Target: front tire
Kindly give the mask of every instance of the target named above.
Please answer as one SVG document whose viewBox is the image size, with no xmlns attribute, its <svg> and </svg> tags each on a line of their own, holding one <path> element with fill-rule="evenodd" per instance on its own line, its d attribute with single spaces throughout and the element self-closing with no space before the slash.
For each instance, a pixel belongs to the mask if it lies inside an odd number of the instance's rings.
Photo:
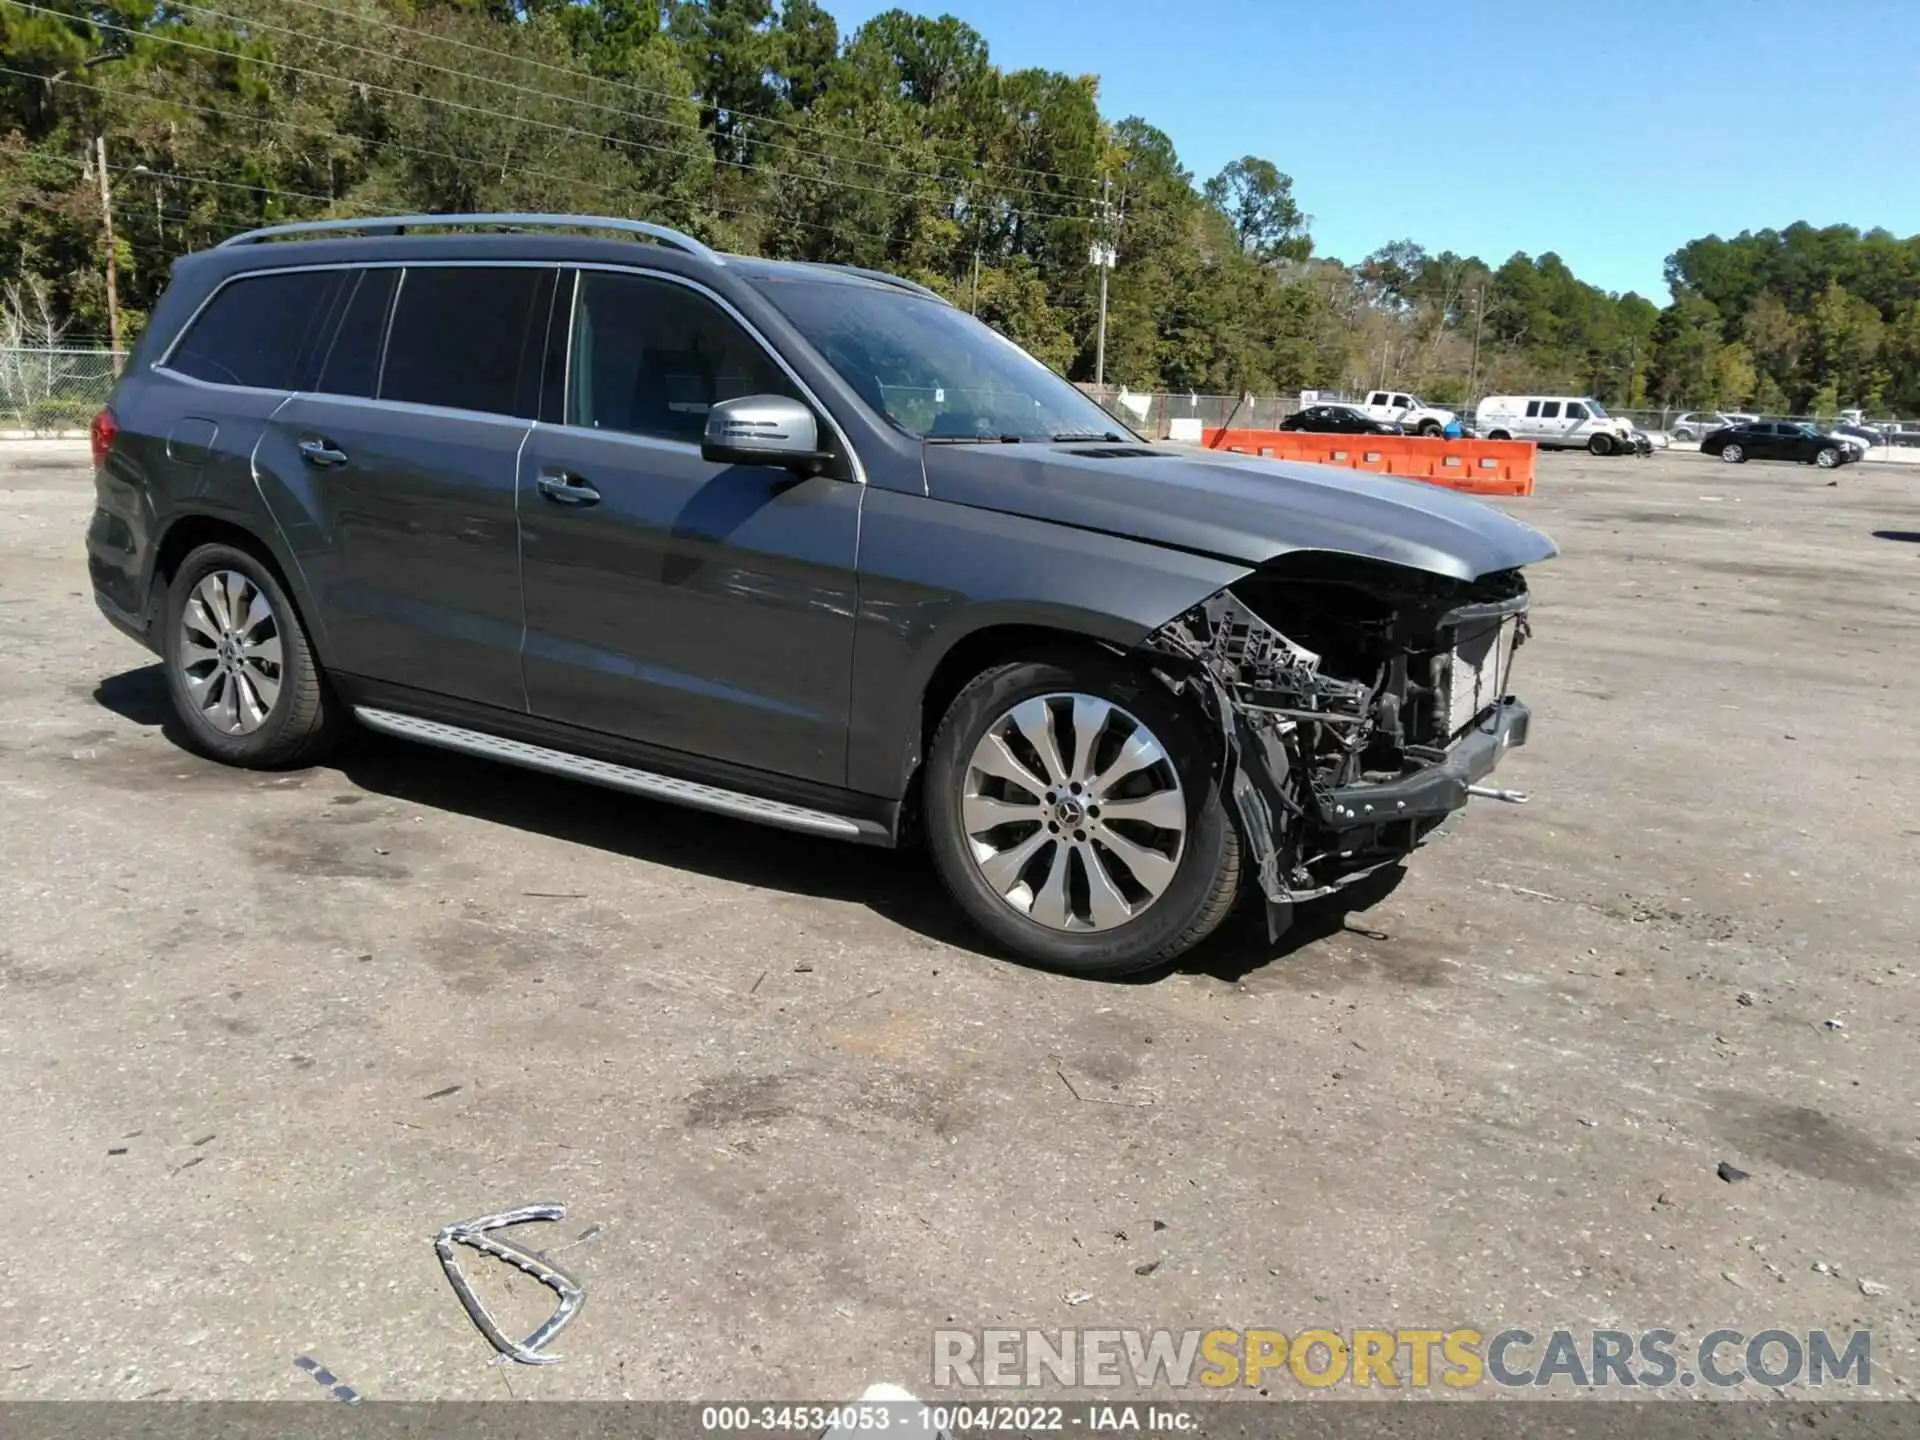
<svg viewBox="0 0 1920 1440">
<path fill-rule="evenodd" d="M 1613 452 L 1615 447 L 1612 437 L 1602 434 L 1596 434 L 1591 436 L 1587 447 L 1592 455 L 1599 457 L 1610 456 Z"/>
<path fill-rule="evenodd" d="M 1837 449 L 1833 447 L 1825 447 L 1818 452 L 1815 459 L 1816 466 L 1823 469 L 1833 469 L 1840 463 L 1841 457 Z"/>
<path fill-rule="evenodd" d="M 934 738 L 924 776 L 928 844 L 941 879 L 967 917 L 1000 944 L 1047 968 L 1090 978 L 1118 976 L 1165 963 L 1205 938 L 1228 915 L 1240 884 L 1240 838 L 1222 803 L 1207 727 L 1154 679 L 1103 655 L 1069 653 L 1005 663 L 978 675 L 953 701 Z"/>
<path fill-rule="evenodd" d="M 1418 434 L 1424 437 L 1431 438 L 1442 436 L 1445 428 L 1440 424 L 1432 420 L 1428 420 L 1421 423 L 1418 427 Z"/>
<path fill-rule="evenodd" d="M 207 544 L 188 553 L 169 584 L 163 618 L 163 668 L 172 702 L 192 748 L 225 764 L 260 770 L 315 764 L 336 739 L 340 709 L 327 690 L 300 616 L 271 569 L 250 553 L 226 544 Z"/>
<path fill-rule="evenodd" d="M 1723 463 L 1734 464 L 1743 463 L 1746 457 L 1743 449 L 1740 445 L 1729 443 L 1721 450 L 1719 457 Z"/>
<path fill-rule="evenodd" d="M 1510 432 L 1504 429 L 1495 429 L 1489 432 L 1488 439 L 1496 441 L 1507 441 L 1512 439 Z"/>
</svg>

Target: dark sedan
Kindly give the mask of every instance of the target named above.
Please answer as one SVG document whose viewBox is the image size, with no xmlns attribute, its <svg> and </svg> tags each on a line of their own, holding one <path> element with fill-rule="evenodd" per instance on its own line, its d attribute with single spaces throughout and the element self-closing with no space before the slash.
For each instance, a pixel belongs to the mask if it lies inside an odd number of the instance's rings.
<svg viewBox="0 0 1920 1440">
<path fill-rule="evenodd" d="M 1856 459 L 1859 453 L 1845 438 L 1831 434 L 1805 422 L 1781 421 L 1759 421 L 1726 427 L 1709 434 L 1701 443 L 1701 452 L 1718 456 L 1726 463 L 1742 463 L 1751 459 L 1773 459 L 1815 464 L 1821 468 L 1832 468 Z"/>
<path fill-rule="evenodd" d="M 1342 404 L 1316 404 L 1289 414 L 1280 424 L 1280 430 L 1314 433 L 1399 435 L 1406 432 L 1401 424 L 1373 419 L 1354 406 Z"/>
</svg>

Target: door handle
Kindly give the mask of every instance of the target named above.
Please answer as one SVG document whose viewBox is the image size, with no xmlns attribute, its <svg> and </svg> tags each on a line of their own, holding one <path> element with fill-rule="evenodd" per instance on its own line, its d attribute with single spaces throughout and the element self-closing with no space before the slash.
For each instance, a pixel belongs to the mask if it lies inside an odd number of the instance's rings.
<svg viewBox="0 0 1920 1440">
<path fill-rule="evenodd" d="M 332 467 L 345 464 L 349 456 L 324 438 L 307 438 L 298 442 L 298 450 L 304 461 L 317 467 Z"/>
<path fill-rule="evenodd" d="M 544 497 L 557 503 L 573 506 L 589 506 L 599 502 L 601 495 L 594 487 L 578 477 L 561 471 L 542 471 L 537 480 L 537 488 Z"/>
</svg>

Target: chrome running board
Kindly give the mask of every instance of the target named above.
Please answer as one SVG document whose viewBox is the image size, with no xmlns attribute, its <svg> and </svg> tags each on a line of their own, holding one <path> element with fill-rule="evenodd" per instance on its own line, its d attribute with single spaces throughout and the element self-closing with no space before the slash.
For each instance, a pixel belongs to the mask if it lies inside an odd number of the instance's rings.
<svg viewBox="0 0 1920 1440">
<path fill-rule="evenodd" d="M 569 753 L 419 717 L 368 707 L 355 707 L 354 716 L 368 728 L 386 734 L 642 796 L 743 818 L 787 829 L 848 839 L 885 840 L 887 831 L 878 823 L 839 815 Z"/>
</svg>

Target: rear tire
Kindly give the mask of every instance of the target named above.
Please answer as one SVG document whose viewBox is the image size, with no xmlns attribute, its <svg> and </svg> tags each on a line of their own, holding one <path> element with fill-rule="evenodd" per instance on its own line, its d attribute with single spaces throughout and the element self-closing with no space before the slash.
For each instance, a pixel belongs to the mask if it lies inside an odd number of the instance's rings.
<svg viewBox="0 0 1920 1440">
<path fill-rule="evenodd" d="M 1687 427 L 1676 428 L 1672 433 L 1672 438 L 1676 441 L 1690 443 L 1696 439 L 1695 432 Z"/>
<path fill-rule="evenodd" d="M 1237 896 L 1241 878 L 1240 838 L 1222 803 L 1207 726 L 1151 677 L 1104 655 L 1064 651 L 998 665 L 980 674 L 955 698 L 935 735 L 923 776 L 927 842 L 941 879 L 967 918 L 1000 944 L 1040 966 L 1087 978 L 1115 977 L 1168 962 L 1206 937 L 1225 919 Z M 1085 832 L 1056 827 L 1060 812 L 1045 796 L 1069 801 L 1068 786 L 1047 778 L 1050 770 L 1070 779 L 1076 770 L 1099 775 L 1074 795 L 1088 802 Z M 980 764 L 1004 751 L 1018 751 L 1011 786 Z M 1142 751 L 1159 757 L 1136 770 L 1115 755 L 1143 733 Z M 993 744 L 1039 729 L 1061 763 L 1027 743 Z M 1164 807 L 1155 823 L 1114 813 L 1122 805 L 1141 812 L 1151 800 Z M 1096 746 L 1074 731 L 1074 717 L 1118 716 L 1089 723 Z M 1053 921 L 1043 921 L 1056 865 L 1061 871 Z M 1016 711 L 1030 723 L 1015 726 Z"/>
<path fill-rule="evenodd" d="M 299 614 L 270 567 L 250 553 L 226 544 L 207 544 L 188 553 L 169 584 L 162 620 L 162 664 L 171 700 L 193 749 L 225 764 L 254 769 L 292 768 L 316 764 L 333 745 L 344 722 L 339 703 L 330 695 Z"/>
</svg>

